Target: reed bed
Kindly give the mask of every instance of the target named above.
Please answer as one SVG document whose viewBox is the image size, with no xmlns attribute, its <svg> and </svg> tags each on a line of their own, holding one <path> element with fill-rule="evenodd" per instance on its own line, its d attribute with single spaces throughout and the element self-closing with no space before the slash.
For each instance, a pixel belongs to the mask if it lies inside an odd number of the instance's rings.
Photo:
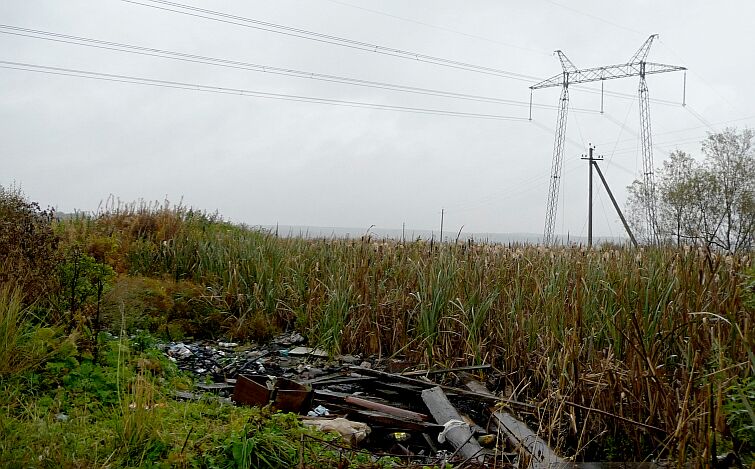
<svg viewBox="0 0 755 469">
<path fill-rule="evenodd" d="M 219 218 L 177 207 L 144 204 L 127 206 L 66 222 L 61 230 L 72 239 L 93 239 L 116 248 L 112 262 L 130 274 L 190 281 L 204 286 L 204 299 L 227 316 L 226 334 L 253 338 L 263 322 L 267 330 L 295 328 L 306 333 L 310 341 L 336 353 L 357 353 L 396 357 L 433 366 L 490 363 L 501 373 L 497 388 L 507 397 L 539 403 L 531 421 L 554 446 L 577 459 L 672 457 L 676 460 L 710 461 L 711 438 L 727 431 L 723 406 L 729 386 L 755 373 L 752 357 L 755 314 L 746 275 L 752 268 L 752 254 L 727 255 L 694 248 L 633 249 L 611 246 L 596 248 L 477 244 L 472 242 L 440 245 L 420 240 L 405 243 L 387 240 L 278 238 L 275 234 L 226 223 Z"/>
</svg>

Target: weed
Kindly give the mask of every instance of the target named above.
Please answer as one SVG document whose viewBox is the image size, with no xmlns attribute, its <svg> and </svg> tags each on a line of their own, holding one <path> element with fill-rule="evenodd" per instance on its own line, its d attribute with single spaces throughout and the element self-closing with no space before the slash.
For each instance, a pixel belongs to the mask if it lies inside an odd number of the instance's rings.
<svg viewBox="0 0 755 469">
<path fill-rule="evenodd" d="M 55 330 L 52 328 L 35 326 L 32 322 L 33 317 L 30 307 L 23 304 L 23 295 L 20 287 L 12 287 L 8 285 L 0 286 L 0 378 L 15 374 L 21 374 L 40 365 L 54 353 L 56 344 L 55 337 Z"/>
</svg>

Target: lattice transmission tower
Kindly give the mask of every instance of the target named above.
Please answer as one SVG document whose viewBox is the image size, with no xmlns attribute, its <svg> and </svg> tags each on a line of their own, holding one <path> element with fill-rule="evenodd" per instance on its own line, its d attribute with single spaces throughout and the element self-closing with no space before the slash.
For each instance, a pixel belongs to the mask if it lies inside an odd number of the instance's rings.
<svg viewBox="0 0 755 469">
<path fill-rule="evenodd" d="M 645 75 L 685 70 L 685 67 L 649 62 L 645 61 L 653 41 L 659 36 L 655 34 L 649 37 L 642 46 L 627 63 L 582 69 L 577 69 L 561 50 L 556 50 L 563 72 L 530 87 L 531 90 L 558 86 L 562 87 L 559 104 L 547 205 L 543 242 L 548 245 L 554 242 L 554 225 L 556 216 L 566 131 L 569 97 L 568 89 L 570 84 L 575 84 L 601 81 L 601 94 L 603 90 L 602 83 L 605 80 L 639 76 L 640 80 L 638 87 L 643 164 L 643 200 L 645 207 L 647 228 L 651 241 L 656 242 L 657 229 L 651 129 L 649 111 L 649 96 Z"/>
</svg>

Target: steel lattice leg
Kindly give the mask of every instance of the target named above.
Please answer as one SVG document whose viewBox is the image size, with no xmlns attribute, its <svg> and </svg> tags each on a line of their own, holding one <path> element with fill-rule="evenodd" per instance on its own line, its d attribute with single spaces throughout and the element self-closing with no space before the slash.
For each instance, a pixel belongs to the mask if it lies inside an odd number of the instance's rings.
<svg viewBox="0 0 755 469">
<path fill-rule="evenodd" d="M 555 241 L 553 235 L 555 221 L 557 210 L 561 172 L 563 158 L 569 97 L 568 90 L 568 86 L 564 86 L 561 93 L 559 109 L 553 155 L 550 184 L 548 196 L 546 216 L 543 243 L 547 245 L 551 244 Z"/>
<path fill-rule="evenodd" d="M 639 100 L 643 164 L 643 172 L 644 198 L 648 236 L 648 240 L 652 243 L 656 243 L 658 234 L 657 229 L 656 206 L 656 191 L 654 177 L 654 170 L 651 128 L 649 110 L 649 96 L 647 84 L 644 76 L 642 74 L 638 90 Z"/>
</svg>

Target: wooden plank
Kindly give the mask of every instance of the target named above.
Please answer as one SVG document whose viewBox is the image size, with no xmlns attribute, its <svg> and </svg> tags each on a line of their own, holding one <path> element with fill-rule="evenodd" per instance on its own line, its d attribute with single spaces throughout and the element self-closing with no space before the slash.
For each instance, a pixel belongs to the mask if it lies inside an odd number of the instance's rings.
<svg viewBox="0 0 755 469">
<path fill-rule="evenodd" d="M 502 402 L 523 408 L 534 409 L 534 405 L 508 399 L 497 397 L 489 393 L 487 394 L 449 386 L 439 385 L 436 383 L 420 380 L 406 376 L 365 368 L 354 366 L 351 369 L 361 374 L 369 375 L 412 385 L 425 389 L 438 386 L 449 395 L 471 398 L 492 404 Z"/>
<path fill-rule="evenodd" d="M 377 376 L 375 377 L 383 378 L 390 381 L 409 384 L 411 385 L 418 386 L 423 389 L 429 388 L 438 385 L 435 383 L 429 382 L 405 376 L 368 368 L 357 366 L 353 366 L 351 369 L 362 375 Z"/>
<path fill-rule="evenodd" d="M 348 396 L 345 400 L 346 403 L 360 407 L 381 412 L 403 418 L 419 421 L 426 421 L 430 419 L 427 415 L 376 402 L 354 396 Z"/>
<path fill-rule="evenodd" d="M 328 374 L 314 378 L 299 381 L 299 383 L 305 385 L 310 384 L 314 384 L 323 381 L 329 381 L 329 380 L 342 378 L 348 375 L 348 372 L 342 371 L 334 373 Z"/>
<path fill-rule="evenodd" d="M 494 397 L 496 396 L 488 390 L 485 385 L 478 381 L 473 379 L 471 376 L 466 376 L 462 378 L 466 379 L 465 386 L 472 391 L 477 393 L 484 394 Z"/>
<path fill-rule="evenodd" d="M 339 392 L 328 390 L 315 390 L 314 393 L 317 399 L 329 402 L 341 402 L 347 397 L 352 394 Z"/>
<path fill-rule="evenodd" d="M 352 376 L 346 376 L 338 378 L 333 378 L 326 380 L 304 380 L 299 383 L 306 385 L 308 384 L 314 387 L 351 384 L 374 381 L 376 379 L 374 377 Z"/>
<path fill-rule="evenodd" d="M 512 415 L 507 412 L 493 412 L 492 415 L 497 424 L 499 430 L 503 432 L 514 447 L 524 449 L 530 456 L 530 463 L 529 467 L 533 469 L 543 469 L 564 466 L 566 462 L 561 458 L 535 433 L 527 427 L 527 425 L 517 419 Z M 471 390 L 478 393 L 493 395 L 482 383 L 473 379 L 469 376 L 466 376 L 467 382 L 464 384 Z"/>
<path fill-rule="evenodd" d="M 457 367 L 441 369 L 431 370 L 422 370 L 410 371 L 401 373 L 402 376 L 422 376 L 438 374 L 453 373 L 453 372 L 470 371 L 486 369 L 490 369 L 492 365 L 488 364 L 481 365 L 477 365 Z"/>
<path fill-rule="evenodd" d="M 503 432 L 514 446 L 525 450 L 530 456 L 530 463 L 529 467 L 533 469 L 543 469 L 566 466 L 565 461 L 561 458 L 549 447 L 547 443 L 523 423 L 510 414 L 503 412 L 493 412 L 492 415 L 498 426 L 499 430 Z"/>
<path fill-rule="evenodd" d="M 221 383 L 203 384 L 195 384 L 195 388 L 204 392 L 212 392 L 216 393 L 223 390 L 229 390 L 234 388 L 235 384 Z"/>
<path fill-rule="evenodd" d="M 173 397 L 177 399 L 194 401 L 209 400 L 216 401 L 225 404 L 233 404 L 232 399 L 213 395 L 202 394 L 182 391 L 173 391 Z"/>
<path fill-rule="evenodd" d="M 361 409 L 350 409 L 347 414 L 347 418 L 351 420 L 363 422 L 374 428 L 381 428 L 385 430 L 392 431 L 421 432 L 438 432 L 444 428 L 434 423 L 407 419 L 377 411 Z"/>
<path fill-rule="evenodd" d="M 313 356 L 319 358 L 328 358 L 328 353 L 321 349 L 317 348 L 313 348 L 301 346 L 296 347 L 288 351 L 288 355 L 293 356 Z"/>
<path fill-rule="evenodd" d="M 483 449 L 474 438 L 469 426 L 465 424 L 461 425 L 454 425 L 454 422 L 463 422 L 462 418 L 450 402 L 441 388 L 438 386 L 432 388 L 423 390 L 421 394 L 422 398 L 436 422 L 442 425 L 447 425 L 445 432 L 445 437 L 457 451 L 465 460 L 482 463 L 483 461 Z"/>
</svg>

